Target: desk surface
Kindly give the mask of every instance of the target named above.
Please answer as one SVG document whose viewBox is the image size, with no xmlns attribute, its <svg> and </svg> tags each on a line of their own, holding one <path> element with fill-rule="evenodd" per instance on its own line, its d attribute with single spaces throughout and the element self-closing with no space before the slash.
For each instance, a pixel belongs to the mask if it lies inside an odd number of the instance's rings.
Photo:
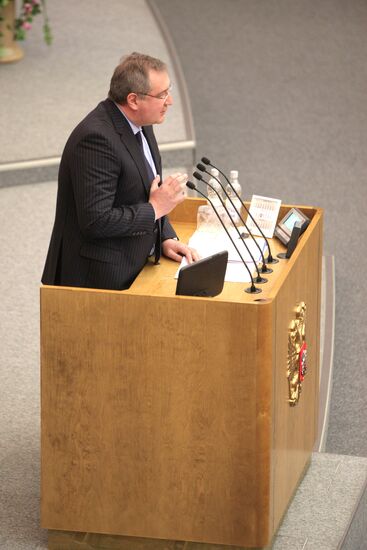
<svg viewBox="0 0 367 550">
<path fill-rule="evenodd" d="M 300 207 L 312 220 L 309 229 L 301 236 L 299 244 L 291 258 L 287 260 L 281 260 L 277 263 L 270 266 L 274 273 L 264 274 L 268 281 L 264 284 L 254 284 L 263 292 L 254 294 L 247 293 L 243 290 L 249 287 L 251 283 L 237 283 L 225 282 L 223 290 L 220 295 L 209 299 L 223 302 L 256 303 L 272 300 L 275 296 L 291 266 L 295 262 L 298 255 L 307 240 L 308 235 L 312 233 L 313 227 L 321 219 L 321 209 L 310 207 Z M 126 293 L 137 295 L 145 295 L 165 297 L 174 297 L 177 281 L 174 277 L 178 267 L 177 263 L 162 257 L 160 265 L 156 266 L 149 262 Z M 199 199 L 188 199 L 174 210 L 170 218 L 175 229 L 181 241 L 187 243 L 196 228 L 196 212 L 198 207 L 206 201 Z M 287 249 L 277 238 L 269 239 L 273 257 L 276 258 L 277 254 Z M 291 206 L 284 205 L 281 209 L 279 216 L 280 220 Z M 192 297 L 180 296 L 176 299 L 192 299 Z M 269 255 L 266 250 L 265 259 Z M 196 297 L 194 299 L 208 299 Z"/>
<path fill-rule="evenodd" d="M 158 267 L 151 262 L 149 262 L 127 292 L 131 294 L 152 295 L 168 297 L 175 295 L 177 281 L 174 277 L 179 264 L 166 258 L 162 258 Z M 263 275 L 268 279 L 267 283 L 255 286 L 261 289 L 261 293 L 253 294 L 249 294 L 243 291 L 250 286 L 250 283 L 234 283 L 226 282 L 221 294 L 212 299 L 220 301 L 252 302 L 257 299 L 265 300 L 269 299 L 271 292 L 280 273 L 284 271 L 287 261 L 282 260 L 278 263 L 271 266 L 273 273 Z M 173 225 L 181 241 L 187 243 L 196 228 L 195 224 L 180 222 L 175 222 Z M 279 252 L 283 252 L 286 248 L 278 241 L 271 239 L 270 243 L 274 257 Z"/>
<path fill-rule="evenodd" d="M 309 206 L 296 206 L 310 218 L 311 222 L 306 231 L 300 238 L 299 242 L 290 260 L 281 260 L 277 263 L 270 266 L 273 272 L 264 276 L 268 281 L 264 284 L 254 284 L 257 288 L 261 289 L 261 293 L 250 294 L 245 292 L 251 283 L 241 283 L 225 282 L 223 290 L 220 295 L 211 298 L 186 296 L 175 296 L 177 281 L 175 275 L 179 264 L 166 258 L 162 257 L 158 266 L 149 261 L 129 289 L 123 291 L 72 287 L 63 287 L 72 292 L 115 293 L 127 295 L 156 297 L 163 298 L 170 298 L 178 300 L 207 300 L 228 303 L 239 303 L 250 304 L 269 303 L 276 297 L 279 291 L 301 252 L 310 238 L 316 238 L 314 229 L 317 225 L 322 223 L 323 212 L 321 208 Z M 184 202 L 177 206 L 169 216 L 170 220 L 182 242 L 187 243 L 190 237 L 196 229 L 197 211 L 199 206 L 206 203 L 204 199 L 187 198 Z M 286 248 L 277 238 L 269 239 L 273 257 L 276 258 L 279 252 L 285 252 Z M 277 219 L 281 218 L 295 205 L 282 205 Z M 313 247 L 315 256 L 308 261 L 315 261 L 319 250 Z M 265 257 L 269 255 L 266 250 Z M 242 216 L 246 219 L 246 213 Z"/>
</svg>

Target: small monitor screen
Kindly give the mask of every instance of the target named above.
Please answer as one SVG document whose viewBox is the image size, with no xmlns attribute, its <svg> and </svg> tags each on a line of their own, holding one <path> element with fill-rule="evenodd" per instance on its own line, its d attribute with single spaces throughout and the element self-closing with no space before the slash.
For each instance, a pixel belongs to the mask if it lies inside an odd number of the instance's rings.
<svg viewBox="0 0 367 550">
<path fill-rule="evenodd" d="M 298 221 L 301 221 L 299 216 L 294 212 L 292 212 L 289 217 L 285 220 L 283 221 L 283 225 L 291 232 L 293 229 L 294 224 Z"/>
</svg>

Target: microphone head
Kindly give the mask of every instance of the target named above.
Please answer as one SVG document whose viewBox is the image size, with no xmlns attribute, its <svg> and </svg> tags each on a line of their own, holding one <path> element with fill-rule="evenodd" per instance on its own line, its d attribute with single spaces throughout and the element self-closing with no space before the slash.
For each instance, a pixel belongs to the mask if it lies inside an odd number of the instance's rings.
<svg viewBox="0 0 367 550">
<path fill-rule="evenodd" d="M 186 183 L 186 185 L 189 189 L 194 190 L 196 190 L 196 187 L 194 183 L 188 180 Z"/>
<path fill-rule="evenodd" d="M 209 159 L 205 157 L 202 157 L 201 160 L 205 165 L 209 165 L 211 164 Z"/>
<path fill-rule="evenodd" d="M 193 174 L 193 175 L 196 179 L 201 180 L 203 179 L 203 177 L 200 172 L 195 171 Z"/>
<path fill-rule="evenodd" d="M 199 163 L 195 166 L 201 171 L 205 171 L 204 172 L 206 171 L 205 165 L 201 164 L 203 163 Z"/>
</svg>

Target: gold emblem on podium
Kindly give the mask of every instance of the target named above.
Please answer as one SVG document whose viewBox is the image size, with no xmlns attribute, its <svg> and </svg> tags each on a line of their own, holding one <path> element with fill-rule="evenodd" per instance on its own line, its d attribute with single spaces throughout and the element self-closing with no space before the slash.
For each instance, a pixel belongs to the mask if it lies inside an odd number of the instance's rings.
<svg viewBox="0 0 367 550">
<path fill-rule="evenodd" d="M 289 328 L 288 343 L 288 356 L 287 375 L 289 387 L 289 397 L 288 401 L 291 406 L 295 406 L 298 403 L 302 389 L 302 385 L 307 369 L 307 346 L 305 336 L 306 314 L 306 305 L 304 302 L 300 302 L 297 306 L 295 312 L 295 317 L 292 321 Z"/>
</svg>

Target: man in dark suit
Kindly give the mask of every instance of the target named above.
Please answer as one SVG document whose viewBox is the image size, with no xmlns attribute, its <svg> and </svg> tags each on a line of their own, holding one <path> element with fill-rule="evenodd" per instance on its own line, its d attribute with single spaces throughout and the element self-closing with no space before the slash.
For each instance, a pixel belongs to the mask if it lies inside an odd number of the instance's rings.
<svg viewBox="0 0 367 550">
<path fill-rule="evenodd" d="M 162 61 L 143 54 L 134 53 L 122 59 L 112 75 L 108 99 L 100 103 L 73 131 L 66 144 L 60 164 L 55 222 L 42 279 L 43 284 L 112 289 L 127 289 L 144 266 L 149 256 L 153 255 L 157 264 L 161 253 L 178 262 L 184 255 L 190 263 L 197 259 L 196 252 L 176 239 L 176 235 L 166 216 L 175 206 L 184 200 L 187 175 L 175 174 L 166 178 L 161 184 L 161 160 L 152 125 L 163 122 L 168 108 L 172 103 L 170 79 L 165 65 Z"/>
</svg>

